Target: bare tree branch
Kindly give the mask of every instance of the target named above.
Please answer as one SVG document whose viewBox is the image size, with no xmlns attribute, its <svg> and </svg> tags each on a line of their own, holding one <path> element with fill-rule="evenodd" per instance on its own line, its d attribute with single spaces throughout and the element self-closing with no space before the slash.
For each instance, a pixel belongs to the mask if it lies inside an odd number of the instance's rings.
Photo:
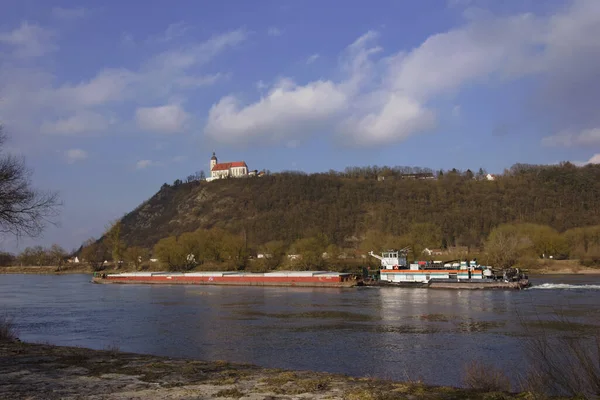
<svg viewBox="0 0 600 400">
<path fill-rule="evenodd" d="M 48 224 L 56 224 L 54 219 L 59 213 L 60 202 L 57 193 L 38 191 L 33 188 L 31 182 L 31 172 L 26 166 L 23 158 L 1 153 L 7 138 L 0 125 L 0 234 L 10 234 L 18 236 L 24 236 L 35 237 L 39 236 Z"/>
</svg>

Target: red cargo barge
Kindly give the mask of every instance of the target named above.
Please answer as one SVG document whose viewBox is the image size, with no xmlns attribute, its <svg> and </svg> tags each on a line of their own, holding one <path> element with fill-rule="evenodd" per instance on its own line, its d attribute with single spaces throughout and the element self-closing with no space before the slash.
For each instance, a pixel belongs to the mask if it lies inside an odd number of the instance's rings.
<svg viewBox="0 0 600 400">
<path fill-rule="evenodd" d="M 357 285 L 358 281 L 355 275 L 348 273 L 343 273 L 324 271 L 278 271 L 265 273 L 227 272 L 193 272 L 187 273 L 165 272 L 142 272 L 107 274 L 103 273 L 95 273 L 91 282 L 105 284 L 111 283 L 118 284 L 183 284 L 206 285 L 232 285 L 255 286 L 287 286 L 310 287 L 352 287 Z"/>
</svg>

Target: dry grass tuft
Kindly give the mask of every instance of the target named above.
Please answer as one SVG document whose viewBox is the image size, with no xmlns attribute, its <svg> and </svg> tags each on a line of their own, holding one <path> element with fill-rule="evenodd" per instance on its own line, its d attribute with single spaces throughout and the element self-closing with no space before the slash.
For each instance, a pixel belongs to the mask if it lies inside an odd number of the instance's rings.
<svg viewBox="0 0 600 400">
<path fill-rule="evenodd" d="M 463 383 L 467 388 L 487 392 L 509 392 L 511 388 L 510 380 L 503 371 L 500 370 L 491 365 L 484 364 L 477 361 L 472 361 L 465 367 Z"/>
<path fill-rule="evenodd" d="M 228 389 L 225 389 L 221 390 L 214 395 L 213 397 L 217 397 L 234 398 L 238 399 L 244 396 L 245 394 L 238 389 L 236 388 L 232 388 Z"/>
</svg>

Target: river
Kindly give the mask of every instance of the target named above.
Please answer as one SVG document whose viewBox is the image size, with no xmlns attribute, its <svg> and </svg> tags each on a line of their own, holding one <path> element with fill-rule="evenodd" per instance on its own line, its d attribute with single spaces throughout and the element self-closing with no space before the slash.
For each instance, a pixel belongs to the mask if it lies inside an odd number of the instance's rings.
<svg viewBox="0 0 600 400">
<path fill-rule="evenodd" d="M 523 354 L 523 339 L 529 326 L 540 321 L 560 321 L 547 326 L 551 334 L 562 334 L 578 327 L 600 329 L 600 276 L 532 276 L 535 286 L 523 291 L 480 291 L 395 288 L 354 288 L 350 289 L 199 286 L 91 285 L 89 275 L 0 275 L 0 311 L 12 316 L 21 340 L 100 349 L 116 347 L 123 351 L 208 360 L 222 360 L 251 363 L 267 367 L 321 371 L 401 380 L 421 379 L 428 384 L 460 386 L 465 365 L 474 359 L 505 370 L 516 381 L 516 372 L 527 368 Z"/>
</svg>

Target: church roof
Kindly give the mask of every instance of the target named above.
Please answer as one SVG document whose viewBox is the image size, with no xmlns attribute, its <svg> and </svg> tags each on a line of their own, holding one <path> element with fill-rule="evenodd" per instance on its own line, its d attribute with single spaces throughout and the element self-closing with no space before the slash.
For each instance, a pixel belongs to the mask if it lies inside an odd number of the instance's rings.
<svg viewBox="0 0 600 400">
<path fill-rule="evenodd" d="M 230 168 L 239 167 L 247 167 L 246 163 L 243 161 L 235 161 L 237 162 L 221 163 L 215 164 L 215 165 L 212 169 L 212 171 L 218 171 L 229 170 Z"/>
</svg>

